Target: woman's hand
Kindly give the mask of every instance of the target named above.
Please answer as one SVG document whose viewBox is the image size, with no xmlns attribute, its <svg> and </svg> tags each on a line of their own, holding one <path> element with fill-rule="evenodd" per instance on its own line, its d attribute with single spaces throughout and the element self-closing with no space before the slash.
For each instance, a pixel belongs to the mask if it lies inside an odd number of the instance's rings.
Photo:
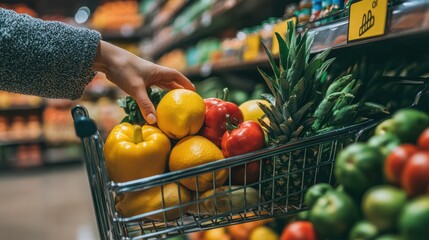
<svg viewBox="0 0 429 240">
<path fill-rule="evenodd" d="M 164 88 L 172 89 L 177 88 L 184 88 L 195 91 L 194 85 L 182 74 L 176 70 L 158 65 L 145 60 L 125 50 L 103 41 L 100 42 L 93 68 L 95 71 L 99 71 L 105 73 L 108 79 L 136 100 L 145 119 L 150 124 L 154 124 L 156 121 L 155 109 L 149 97 L 145 87 L 155 85 Z"/>
</svg>

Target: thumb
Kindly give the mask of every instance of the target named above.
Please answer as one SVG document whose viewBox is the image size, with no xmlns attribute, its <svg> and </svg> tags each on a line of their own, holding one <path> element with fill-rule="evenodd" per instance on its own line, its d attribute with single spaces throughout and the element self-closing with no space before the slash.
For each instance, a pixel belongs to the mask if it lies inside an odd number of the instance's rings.
<svg viewBox="0 0 429 240">
<path fill-rule="evenodd" d="M 146 89 L 137 92 L 135 97 L 134 98 L 138 105 L 144 118 L 148 124 L 155 124 L 157 120 L 156 118 L 154 105 L 153 104 L 147 94 Z"/>
</svg>

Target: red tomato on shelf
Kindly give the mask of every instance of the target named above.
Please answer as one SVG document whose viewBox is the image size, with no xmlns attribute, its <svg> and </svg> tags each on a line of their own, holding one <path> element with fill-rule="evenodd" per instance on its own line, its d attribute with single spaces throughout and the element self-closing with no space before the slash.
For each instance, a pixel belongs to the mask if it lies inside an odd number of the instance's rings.
<svg viewBox="0 0 429 240">
<path fill-rule="evenodd" d="M 425 129 L 420 135 L 418 139 L 418 147 L 423 150 L 429 150 L 429 128 Z"/>
<path fill-rule="evenodd" d="M 419 152 L 413 155 L 408 161 L 405 165 L 402 173 L 401 180 L 401 185 L 405 190 L 409 196 L 416 196 L 428 192 L 429 188 L 429 151 L 422 151 L 424 152 Z"/>
<path fill-rule="evenodd" d="M 400 183 L 401 175 L 406 164 L 410 157 L 415 154 L 418 150 L 418 149 L 415 145 L 409 144 L 402 144 L 391 151 L 387 157 L 386 160 L 384 167 L 385 167 L 384 171 L 388 181 L 392 183 L 398 184 Z"/>
<path fill-rule="evenodd" d="M 312 223 L 307 221 L 296 221 L 286 226 L 281 235 L 280 240 L 316 240 L 317 238 L 316 232 Z"/>
</svg>

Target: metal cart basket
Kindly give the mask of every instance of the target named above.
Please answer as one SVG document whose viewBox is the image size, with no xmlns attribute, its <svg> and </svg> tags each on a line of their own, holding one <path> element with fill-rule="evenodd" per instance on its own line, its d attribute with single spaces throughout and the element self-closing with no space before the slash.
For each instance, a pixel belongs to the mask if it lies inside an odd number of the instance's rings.
<svg viewBox="0 0 429 240">
<path fill-rule="evenodd" d="M 308 138 L 276 147 L 271 147 L 247 154 L 220 160 L 185 170 L 166 173 L 132 181 L 120 183 L 109 180 L 103 156 L 103 143 L 94 121 L 90 119 L 85 108 L 77 105 L 72 111 L 76 132 L 82 142 L 86 167 L 88 175 L 100 235 L 100 239 L 153 239 L 162 238 L 229 225 L 263 219 L 292 215 L 306 209 L 303 203 L 303 197 L 307 188 L 312 185 L 321 182 L 333 183 L 333 167 L 336 154 L 346 145 L 356 141 L 363 131 L 373 127 L 377 122 L 370 121 Z M 157 189 L 160 193 L 159 203 L 161 207 L 156 210 L 125 217 L 120 214 L 115 206 L 116 202 L 127 193 L 142 193 L 149 189 Z M 230 178 L 223 184 L 222 191 L 216 191 L 215 176 L 217 171 L 227 171 L 229 175 L 234 174 L 233 168 L 242 166 L 245 170 L 253 162 L 259 163 L 260 168 L 258 181 L 246 184 L 246 170 L 244 174 L 245 183 L 240 186 L 233 185 Z M 212 194 L 208 195 L 194 191 L 191 199 L 185 200 L 183 188 L 179 181 L 188 178 L 195 178 L 196 185 L 203 174 L 213 178 Z M 164 190 L 168 186 L 177 189 L 178 203 L 174 205 L 168 205 Z M 287 158 L 287 164 L 280 169 L 275 163 L 280 157 Z M 272 173 L 263 173 L 264 167 L 272 163 Z M 142 207 L 148 202 L 141 202 Z M 235 201 L 238 195 L 240 201 Z M 284 168 L 290 169 L 284 172 Z M 279 186 L 283 187 L 280 192 Z"/>
</svg>

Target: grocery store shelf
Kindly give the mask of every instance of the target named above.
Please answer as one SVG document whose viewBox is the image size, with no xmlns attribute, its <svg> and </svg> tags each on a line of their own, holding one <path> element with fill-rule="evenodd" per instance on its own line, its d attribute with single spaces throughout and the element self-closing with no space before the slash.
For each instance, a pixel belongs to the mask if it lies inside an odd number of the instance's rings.
<svg viewBox="0 0 429 240">
<path fill-rule="evenodd" d="M 150 27 L 151 28 L 156 30 L 164 27 L 168 24 L 170 24 L 175 17 L 187 6 L 191 3 L 193 2 L 189 0 L 183 0 L 177 7 L 170 12 L 166 17 L 162 18 L 161 14 L 157 14 L 153 19 L 151 22 Z"/>
<path fill-rule="evenodd" d="M 165 37 L 154 37 L 153 42 L 154 46 L 149 54 L 155 59 L 159 58 L 164 53 L 177 47 L 201 38 L 207 36 L 211 35 L 226 27 L 232 25 L 230 20 L 235 19 L 235 23 L 237 23 L 237 19 L 244 15 L 249 13 L 258 8 L 264 2 L 256 1 L 230 0 L 228 1 L 222 1 L 221 4 L 216 4 L 208 11 L 204 13 L 198 18 L 192 22 L 186 25 L 186 27 L 183 31 L 176 33 L 171 32 Z M 171 28 L 170 26 L 163 28 L 166 29 Z M 258 19 L 256 18 L 252 20 Z"/>
<path fill-rule="evenodd" d="M 314 41 L 311 53 L 316 54 L 330 48 L 333 56 L 344 54 L 348 55 L 353 54 L 351 50 L 362 51 L 367 51 L 369 47 L 373 47 L 372 50 L 376 50 L 380 45 L 385 51 L 394 50 L 405 50 L 409 51 L 425 47 L 429 34 L 429 2 L 425 1 L 413 1 L 403 3 L 395 6 L 390 9 L 390 19 L 385 35 L 383 36 L 352 42 L 347 42 L 348 19 L 344 17 L 328 24 L 310 29 L 309 33 L 314 34 Z M 244 62 L 240 61 L 219 62 L 211 64 L 207 63 L 201 66 L 195 66 L 183 71 L 185 75 L 189 77 L 198 76 L 208 76 L 212 73 L 219 73 L 229 71 L 233 71 L 256 70 L 257 66 L 263 67 L 269 65 L 267 56 L 261 56 L 251 61 Z M 274 59 L 279 59 L 276 55 Z M 389 44 L 390 48 L 386 48 Z"/>
<path fill-rule="evenodd" d="M 5 113 L 7 112 L 24 111 L 29 111 L 42 110 L 44 109 L 46 105 L 45 104 L 41 104 L 39 105 L 19 105 L 13 106 L 6 108 L 0 108 L 0 114 L 1 112 Z"/>
<path fill-rule="evenodd" d="M 42 137 L 38 137 L 40 138 L 28 139 L 16 140 L 4 141 L 0 140 L 0 147 L 14 146 L 19 145 L 26 145 L 35 144 L 39 144 L 44 142 L 44 138 Z"/>
<path fill-rule="evenodd" d="M 145 23 L 151 22 L 154 18 L 158 12 L 161 7 L 168 1 L 166 0 L 157 0 L 156 2 L 155 0 L 151 7 L 148 11 L 148 12 L 145 16 Z"/>
<path fill-rule="evenodd" d="M 83 164 L 83 160 L 81 158 L 77 159 L 70 158 L 70 159 L 52 163 L 43 161 L 43 163 L 42 164 L 38 164 L 25 166 L 11 166 L 5 165 L 7 166 L 1 166 L 0 164 L 0 173 L 4 174 L 9 173 L 9 174 L 24 173 L 38 171 L 45 171 L 49 169 L 50 169 L 75 166 Z M 13 162 L 14 160 L 15 159 L 10 159 L 7 161 Z"/>
<path fill-rule="evenodd" d="M 261 55 L 255 59 L 251 61 L 245 61 L 247 62 L 239 61 L 227 61 L 217 62 L 212 64 L 208 63 L 201 66 L 195 66 L 187 69 L 183 71 L 184 75 L 189 77 L 196 76 L 200 76 L 205 77 L 210 75 L 213 73 L 217 73 L 235 71 L 256 70 L 257 67 L 268 66 L 269 64 L 268 59 L 265 55 Z"/>
<path fill-rule="evenodd" d="M 141 38 L 143 35 L 143 29 L 137 29 L 129 28 L 125 26 L 124 25 L 121 29 L 117 30 L 106 30 L 100 31 L 102 37 L 104 41 L 112 41 L 131 42 L 138 42 Z"/>
</svg>

